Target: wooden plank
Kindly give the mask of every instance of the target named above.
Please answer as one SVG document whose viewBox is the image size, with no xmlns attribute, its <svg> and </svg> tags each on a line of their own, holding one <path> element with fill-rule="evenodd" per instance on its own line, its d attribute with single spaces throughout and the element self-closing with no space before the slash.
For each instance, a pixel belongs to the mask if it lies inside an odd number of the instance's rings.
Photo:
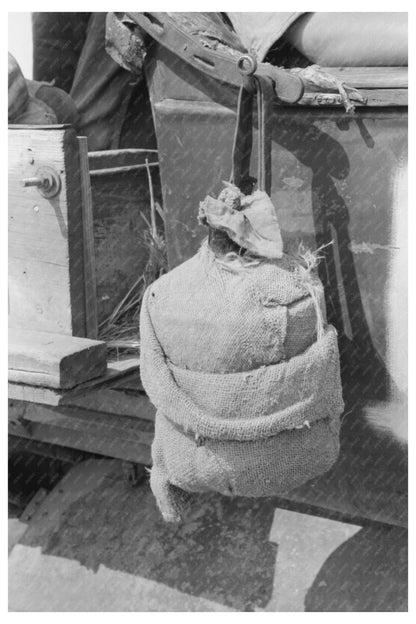
<svg viewBox="0 0 416 624">
<path fill-rule="evenodd" d="M 8 434 L 8 453 L 9 457 L 17 453 L 28 453 L 58 460 L 70 464 L 75 464 L 86 459 L 90 456 L 87 452 L 42 442 L 24 437 Z"/>
<path fill-rule="evenodd" d="M 279 498 L 279 500 L 309 505 L 319 510 L 339 513 L 350 518 L 361 518 L 407 527 L 407 447 L 404 441 L 396 438 L 385 424 L 379 425 L 379 420 L 369 419 L 359 412 L 344 421 L 341 436 L 341 452 L 339 460 L 332 470 Z M 97 413 L 77 408 L 52 408 L 19 402 L 10 402 L 9 417 L 9 432 L 13 435 L 97 453 L 129 461 L 150 464 L 150 447 L 153 437 L 153 425 L 143 419 Z"/>
<path fill-rule="evenodd" d="M 66 389 L 73 388 L 81 383 L 104 375 L 107 367 L 106 354 L 106 346 L 104 342 L 45 332 L 11 329 L 9 331 L 9 380 L 18 383 L 26 383 L 37 386 Z"/>
<path fill-rule="evenodd" d="M 86 316 L 86 337 L 96 339 L 98 334 L 97 292 L 96 287 L 96 270 L 93 225 L 93 213 L 92 198 L 89 171 L 87 137 L 78 137 L 80 162 L 80 174 L 82 198 L 82 215 L 84 246 L 84 280 L 85 294 Z"/>
<path fill-rule="evenodd" d="M 138 164 L 126 166 L 118 166 L 107 168 L 90 170 L 90 178 L 97 177 L 108 176 L 124 174 L 130 174 L 139 172 L 150 167 L 158 167 L 160 162 L 151 162 L 147 164 Z"/>
<path fill-rule="evenodd" d="M 31 434 L 25 432 L 19 435 L 28 439 L 32 439 L 57 445 L 76 449 L 90 453 L 94 453 L 127 461 L 135 462 L 146 465 L 150 465 L 151 461 L 151 455 L 149 446 L 126 439 L 120 439 L 117 437 L 109 438 L 96 429 L 94 432 L 83 433 L 65 429 L 59 426 L 59 422 L 54 426 L 49 426 L 37 425 L 33 426 Z"/>
<path fill-rule="evenodd" d="M 51 405 L 59 405 L 64 392 L 45 387 L 39 387 L 21 383 L 16 383 L 9 381 L 8 386 L 8 397 L 11 399 L 37 403 Z"/>
<path fill-rule="evenodd" d="M 78 143 L 75 131 L 65 126 L 38 127 L 34 126 L 11 126 L 9 130 L 9 313 L 11 325 L 17 328 L 33 329 L 78 336 L 86 336 L 86 313 L 84 283 L 84 260 L 82 218 L 82 205 Z M 22 188 L 21 180 L 36 176 L 38 169 L 45 166 L 52 167 L 61 177 L 61 189 L 60 194 L 50 199 L 42 196 L 36 187 Z"/>
<path fill-rule="evenodd" d="M 114 359 L 108 361 L 108 368 L 107 373 L 108 379 L 116 378 L 122 375 L 132 375 L 134 371 L 139 371 L 140 358 L 136 356 L 127 355 L 127 356 Z"/>
<path fill-rule="evenodd" d="M 71 396 L 73 397 L 84 394 L 94 389 L 109 386 L 115 380 L 130 374 L 134 371 L 138 372 L 140 360 L 138 357 L 129 356 L 116 360 L 108 361 L 106 373 L 101 377 L 81 384 L 66 394 L 67 397 Z"/>
<path fill-rule="evenodd" d="M 76 385 L 72 385 L 73 382 L 63 381 L 58 372 L 56 375 L 46 373 L 26 371 L 24 370 L 9 369 L 8 374 L 9 382 L 15 384 L 24 385 L 28 388 L 39 388 L 39 390 L 56 390 L 58 392 L 66 392 L 78 386 Z M 100 377 L 103 369 L 101 369 L 95 373 L 91 372 L 91 376 L 98 378 Z"/>
<path fill-rule="evenodd" d="M 367 104 L 363 104 L 359 102 L 354 101 L 356 108 L 362 110 L 372 107 L 406 107 L 408 104 L 408 89 L 360 89 L 360 93 L 367 99 Z M 308 93 L 304 94 L 299 103 L 293 106 L 339 107 L 343 107 L 340 95 L 331 93 Z"/>
<path fill-rule="evenodd" d="M 107 370 L 105 374 L 97 378 L 79 385 L 70 390 L 60 390 L 51 388 L 34 386 L 25 384 L 9 382 L 8 389 L 8 395 L 10 399 L 25 401 L 57 406 L 65 399 L 87 393 L 93 389 L 110 385 L 112 381 L 129 374 L 133 371 L 138 371 L 139 365 L 139 358 L 132 357 L 128 357 L 115 361 L 109 361 L 107 364 Z"/>
<path fill-rule="evenodd" d="M 367 98 L 367 103 L 366 107 L 408 107 L 408 89 L 361 89 L 360 91 L 363 96 Z M 360 104 L 359 108 L 363 110 L 364 107 Z"/>
<path fill-rule="evenodd" d="M 147 465 L 151 462 L 150 447 L 153 437 L 152 431 L 146 431 L 146 424 L 142 425 L 139 419 L 125 417 L 119 418 L 113 416 L 106 418 L 97 413 L 67 408 L 55 408 L 19 402 L 9 402 L 9 434 L 24 438 L 76 449 L 83 451 L 135 462 Z"/>
<path fill-rule="evenodd" d="M 108 150 L 88 153 L 89 170 L 99 170 L 118 167 L 127 167 L 141 165 L 145 164 L 147 158 L 150 164 L 157 162 L 158 158 L 157 156 L 158 152 L 156 149 L 123 149 L 119 150 Z"/>
<path fill-rule="evenodd" d="M 9 401 L 9 422 L 19 422 L 22 426 L 31 429 L 33 424 L 46 425 L 51 425 L 59 422 L 59 426 L 79 432 L 86 432 L 101 429 L 106 435 L 113 436 L 116 431 L 118 436 L 133 439 L 139 442 L 150 445 L 153 440 L 154 424 L 137 417 L 132 418 L 124 416 L 101 413 L 91 410 L 66 406 L 53 407 L 49 406 Z"/>
<path fill-rule="evenodd" d="M 112 389 L 123 390 L 129 392 L 140 393 L 145 391 L 141 382 L 140 375 L 138 372 L 133 375 L 127 376 L 115 381 L 115 382 L 111 384 Z"/>
<path fill-rule="evenodd" d="M 323 69 L 343 81 L 348 85 L 356 88 L 377 89 L 385 89 L 408 88 L 408 67 L 327 67 Z"/>
<path fill-rule="evenodd" d="M 36 130 L 45 130 L 51 132 L 58 130 L 64 130 L 72 127 L 70 124 L 52 124 L 44 125 L 22 124 L 8 124 L 8 130 L 30 130 L 28 131 Z"/>
<path fill-rule="evenodd" d="M 145 394 L 133 395 L 124 393 L 122 390 L 108 389 L 100 389 L 78 397 L 70 397 L 64 398 L 61 404 L 75 407 L 118 415 L 136 417 L 153 422 L 155 417 L 155 409 L 148 398 Z"/>
</svg>

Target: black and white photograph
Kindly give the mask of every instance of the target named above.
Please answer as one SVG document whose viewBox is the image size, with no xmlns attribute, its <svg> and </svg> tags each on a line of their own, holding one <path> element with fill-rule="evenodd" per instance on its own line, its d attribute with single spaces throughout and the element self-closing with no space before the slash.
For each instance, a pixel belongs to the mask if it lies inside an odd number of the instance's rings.
<svg viewBox="0 0 416 624">
<path fill-rule="evenodd" d="M 8 357 L 8 613 L 188 613 L 300 613 L 307 612 L 408 613 L 408 231 L 408 24 L 410 13 L 399 3 L 335 3 L 315 12 L 277 12 L 293 5 L 224 2 L 225 12 L 186 10 L 170 1 L 171 11 L 102 11 L 82 12 L 65 2 L 56 13 L 26 2 L 30 12 L 8 3 L 7 275 Z M 127 3 L 123 8 L 153 9 L 152 3 Z"/>
</svg>

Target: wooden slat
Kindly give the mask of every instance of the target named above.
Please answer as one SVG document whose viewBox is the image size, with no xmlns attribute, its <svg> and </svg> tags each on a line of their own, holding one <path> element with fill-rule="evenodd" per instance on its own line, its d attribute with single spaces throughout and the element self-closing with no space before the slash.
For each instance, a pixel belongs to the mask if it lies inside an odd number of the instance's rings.
<svg viewBox="0 0 416 624">
<path fill-rule="evenodd" d="M 125 357 L 117 360 L 109 361 L 108 360 L 106 373 L 101 377 L 82 384 L 70 391 L 64 396 L 76 396 L 85 394 L 85 393 L 97 388 L 106 387 L 110 386 L 113 381 L 126 375 L 131 375 L 133 371 L 137 371 L 138 375 L 140 361 L 138 357 Z"/>
<path fill-rule="evenodd" d="M 408 104 L 408 89 L 360 89 L 360 93 L 367 99 L 367 104 L 363 104 L 355 101 L 353 102 L 356 108 L 364 111 L 370 107 L 406 107 Z M 333 107 L 343 108 L 341 98 L 338 94 L 326 93 L 305 93 L 302 98 L 296 106 L 300 106 Z"/>
<path fill-rule="evenodd" d="M 110 176 L 137 173 L 150 167 L 158 167 L 160 163 L 156 162 L 152 162 L 147 164 L 137 164 L 126 166 L 117 166 L 108 168 L 98 169 L 90 169 L 90 178 L 102 177 L 106 177 Z"/>
<path fill-rule="evenodd" d="M 373 411 L 370 418 L 361 412 L 345 417 L 341 435 L 341 452 L 339 460 L 332 470 L 279 498 L 283 501 L 309 505 L 324 511 L 338 512 L 351 518 L 367 519 L 407 527 L 407 446 L 405 440 L 395 436 L 394 432 L 387 426 L 385 416 L 378 418 L 376 412 L 384 407 L 367 408 Z M 150 448 L 153 438 L 153 424 L 141 418 L 142 412 L 138 418 L 100 413 L 79 408 L 55 408 L 11 401 L 9 411 L 9 432 L 13 435 L 97 453 L 121 459 L 151 465 Z M 384 420 L 384 424 L 379 426 L 379 419 Z"/>
<path fill-rule="evenodd" d="M 389 106 L 396 107 L 408 107 L 408 89 L 360 89 L 360 91 L 365 98 L 367 98 L 367 103 L 366 107 L 389 107 Z M 360 106 L 361 110 L 365 107 Z"/>
<path fill-rule="evenodd" d="M 84 281 L 86 313 L 86 337 L 96 340 L 98 333 L 97 293 L 96 286 L 96 271 L 93 224 L 93 214 L 92 197 L 89 170 L 87 137 L 78 137 L 80 164 L 80 175 L 82 198 L 82 215 L 84 246 Z"/>
<path fill-rule="evenodd" d="M 96 453 L 105 456 L 147 465 L 151 464 L 151 455 L 149 446 L 128 439 L 110 438 L 103 435 L 103 433 L 97 430 L 93 433 L 87 434 L 64 429 L 57 422 L 55 426 L 34 425 L 31 434 L 23 433 L 19 433 L 18 436 L 41 441 L 66 447 L 72 448 L 91 453 Z"/>
<path fill-rule="evenodd" d="M 61 391 L 65 392 L 77 387 L 77 384 L 73 381 L 68 380 L 65 375 L 36 372 L 27 371 L 23 370 L 9 369 L 8 374 L 9 383 L 26 386 L 28 388 L 37 388 L 44 391 L 57 389 L 57 392 Z M 97 378 L 101 377 L 102 369 L 100 369 L 96 372 L 90 369 L 91 376 Z"/>
<path fill-rule="evenodd" d="M 15 327 L 80 336 L 86 335 L 86 313 L 84 283 L 84 248 L 82 218 L 82 205 L 78 143 L 75 131 L 65 126 L 36 127 L 14 126 L 9 129 L 9 307 L 10 323 Z M 22 188 L 21 179 L 35 177 L 38 167 L 50 166 L 60 175 L 62 186 L 60 194 L 51 199 L 44 198 L 35 187 Z"/>
<path fill-rule="evenodd" d="M 59 460 L 69 464 L 75 464 L 88 458 L 89 456 L 88 452 L 82 451 L 48 443 L 47 443 L 16 435 L 8 434 L 8 457 L 18 453 L 28 453 Z"/>
<path fill-rule="evenodd" d="M 106 150 L 88 153 L 89 167 L 90 170 L 97 170 L 111 168 L 115 167 L 130 166 L 145 164 L 145 160 L 148 159 L 149 163 L 156 162 L 158 151 L 154 149 L 124 149 L 120 150 Z"/>
<path fill-rule="evenodd" d="M 97 413 L 67 408 L 55 408 L 12 401 L 9 405 L 9 433 L 16 436 L 75 449 L 148 465 L 151 461 L 150 450 L 153 434 L 142 427 L 139 419 L 119 418 L 113 416 L 109 418 Z"/>
<path fill-rule="evenodd" d="M 82 395 L 96 388 L 110 385 L 113 380 L 117 379 L 130 374 L 134 371 L 138 371 L 139 365 L 139 358 L 129 357 L 117 361 L 107 362 L 107 370 L 105 374 L 97 378 L 79 385 L 70 390 L 61 390 L 18 383 L 9 382 L 8 389 L 8 395 L 10 399 L 18 400 L 57 406 L 71 397 Z"/>
<path fill-rule="evenodd" d="M 408 67 L 328 67 L 323 69 L 330 73 L 350 86 L 357 88 L 376 89 L 385 89 L 408 88 Z"/>
<path fill-rule="evenodd" d="M 124 377 L 112 383 L 111 387 L 114 389 L 128 391 L 128 392 L 141 393 L 145 391 L 141 382 L 140 376 L 137 372 L 136 374 Z"/>
<path fill-rule="evenodd" d="M 128 437 L 149 445 L 153 442 L 154 425 L 137 417 L 131 418 L 119 415 L 110 415 L 90 410 L 63 406 L 55 407 L 24 403 L 16 401 L 9 401 L 9 422 L 19 422 L 23 426 L 30 429 L 33 424 L 50 425 L 56 423 L 58 417 L 60 426 L 77 431 L 86 432 L 101 428 L 106 434 L 113 436 L 115 431 L 119 437 Z"/>
<path fill-rule="evenodd" d="M 72 388 L 79 384 L 101 376 L 105 374 L 107 365 L 106 358 L 106 344 L 103 342 L 46 332 L 31 331 L 11 328 L 9 332 L 9 380 L 18 383 L 28 383 L 32 385 L 64 389 Z"/>
<path fill-rule="evenodd" d="M 8 386 L 8 396 L 10 399 L 51 405 L 59 405 L 62 397 L 65 393 L 64 391 L 60 391 L 45 387 L 39 387 L 31 385 L 9 381 Z"/>
<path fill-rule="evenodd" d="M 126 416 L 137 417 L 154 423 L 155 413 L 155 409 L 145 394 L 133 395 L 127 394 L 121 390 L 104 388 L 100 390 L 92 391 L 82 396 L 63 399 L 61 404 L 86 409 L 113 414 Z"/>
</svg>

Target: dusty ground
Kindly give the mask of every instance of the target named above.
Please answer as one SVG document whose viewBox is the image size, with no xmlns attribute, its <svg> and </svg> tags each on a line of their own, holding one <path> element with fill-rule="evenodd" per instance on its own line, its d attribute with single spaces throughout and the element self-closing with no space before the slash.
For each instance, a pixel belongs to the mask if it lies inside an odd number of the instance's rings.
<svg viewBox="0 0 416 624">
<path fill-rule="evenodd" d="M 25 516 L 11 518 L 9 540 L 9 609 L 15 611 L 374 611 L 405 611 L 407 607 L 407 530 L 379 525 L 362 526 L 279 508 L 270 500 L 227 499 L 216 495 L 197 498 L 184 523 L 174 526 L 163 523 L 146 482 L 133 489 L 123 478 L 119 463 L 111 460 L 89 460 L 71 469 L 46 497 Z"/>
</svg>

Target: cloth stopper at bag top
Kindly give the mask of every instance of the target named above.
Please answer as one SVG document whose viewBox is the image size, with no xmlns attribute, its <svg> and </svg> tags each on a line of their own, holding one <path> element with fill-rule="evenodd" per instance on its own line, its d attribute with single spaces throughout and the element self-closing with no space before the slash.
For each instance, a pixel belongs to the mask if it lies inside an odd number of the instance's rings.
<svg viewBox="0 0 416 624">
<path fill-rule="evenodd" d="M 206 241 L 197 254 L 159 279 L 148 288 L 143 299 L 140 321 L 142 383 L 150 399 L 157 409 L 150 484 L 163 517 L 168 521 L 180 521 L 185 513 L 186 502 L 193 492 L 215 491 L 228 496 L 271 496 L 283 493 L 328 470 L 337 459 L 339 451 L 339 417 L 343 409 L 336 331 L 326 324 L 323 287 L 313 270 L 317 262 L 316 254 L 305 252 L 302 259 L 285 255 L 275 207 L 267 195 L 259 190 L 246 198 L 236 187 L 228 185 L 216 199 L 209 197 L 200 203 L 199 220 L 216 232 L 224 232 L 234 244 L 234 250 L 216 254 Z"/>
</svg>

